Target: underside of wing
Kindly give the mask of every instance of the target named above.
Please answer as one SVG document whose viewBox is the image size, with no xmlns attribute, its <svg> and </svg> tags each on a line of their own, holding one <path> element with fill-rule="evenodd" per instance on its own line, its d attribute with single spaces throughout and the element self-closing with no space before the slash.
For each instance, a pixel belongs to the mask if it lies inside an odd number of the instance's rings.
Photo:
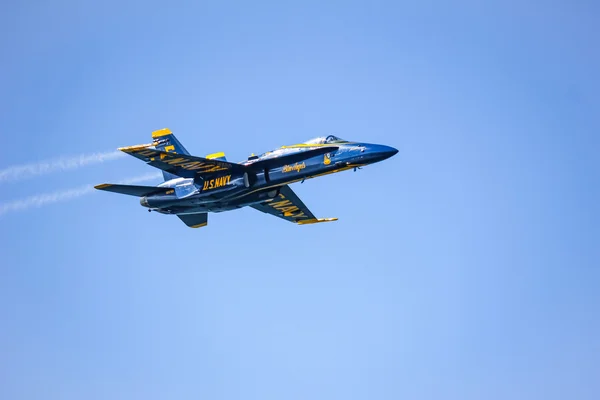
<svg viewBox="0 0 600 400">
<path fill-rule="evenodd" d="M 293 191 L 289 186 L 286 185 L 281 187 L 279 195 L 274 198 L 259 204 L 252 205 L 251 207 L 262 212 L 270 214 L 288 221 L 302 225 L 323 222 L 328 222 L 337 220 L 337 218 L 317 219 L 313 214 Z"/>
<path fill-rule="evenodd" d="M 140 146 L 135 146 L 120 148 L 120 150 L 137 158 L 147 163 L 152 166 L 177 176 L 189 178 L 199 175 L 223 171 L 240 172 L 244 172 L 245 168 L 241 165 L 217 159 L 211 159 L 156 150 L 148 146 L 142 145 Z"/>
</svg>

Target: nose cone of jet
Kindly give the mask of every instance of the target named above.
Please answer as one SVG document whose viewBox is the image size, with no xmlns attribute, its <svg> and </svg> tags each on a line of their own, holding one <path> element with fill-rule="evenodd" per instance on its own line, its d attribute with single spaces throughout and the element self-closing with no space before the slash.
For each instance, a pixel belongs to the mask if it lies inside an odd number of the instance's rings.
<svg viewBox="0 0 600 400">
<path fill-rule="evenodd" d="M 392 147 L 383 145 L 377 145 L 371 144 L 373 145 L 366 145 L 366 153 L 364 159 L 368 161 L 368 163 L 374 163 L 382 161 L 387 159 L 393 156 L 398 153 L 398 150 Z"/>
<path fill-rule="evenodd" d="M 380 145 L 378 150 L 381 155 L 381 160 L 384 160 L 389 158 L 393 156 L 398 153 L 398 150 L 392 147 L 388 146 Z"/>
</svg>

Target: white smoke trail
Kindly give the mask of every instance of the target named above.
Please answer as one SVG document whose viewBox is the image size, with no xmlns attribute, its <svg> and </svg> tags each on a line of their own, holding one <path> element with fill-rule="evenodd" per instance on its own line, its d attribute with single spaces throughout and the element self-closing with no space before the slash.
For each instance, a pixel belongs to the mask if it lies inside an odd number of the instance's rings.
<svg viewBox="0 0 600 400">
<path fill-rule="evenodd" d="M 50 204 L 69 200 L 81 197 L 88 194 L 95 192 L 94 185 L 85 185 L 77 188 L 71 189 L 36 195 L 22 199 L 6 203 L 0 204 L 0 216 L 10 212 L 23 211 L 34 207 L 38 208 Z M 134 184 L 162 177 L 161 173 L 154 172 L 152 173 L 124 180 L 118 183 L 125 184 Z"/>
<path fill-rule="evenodd" d="M 100 163 L 117 159 L 125 156 L 125 153 L 118 151 L 112 151 L 110 152 L 83 154 L 78 156 L 66 157 L 61 157 L 57 159 L 13 166 L 0 170 L 0 183 L 24 179 L 59 171 L 63 171 L 75 169 L 85 166 Z"/>
</svg>

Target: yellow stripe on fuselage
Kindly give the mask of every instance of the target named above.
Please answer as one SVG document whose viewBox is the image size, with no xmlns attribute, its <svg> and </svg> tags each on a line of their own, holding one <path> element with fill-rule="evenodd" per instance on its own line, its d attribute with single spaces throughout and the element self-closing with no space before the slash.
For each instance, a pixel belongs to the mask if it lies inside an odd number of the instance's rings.
<svg viewBox="0 0 600 400">
<path fill-rule="evenodd" d="M 283 149 L 290 148 L 297 148 L 316 147 L 339 147 L 332 144 L 309 144 L 303 143 L 305 144 L 298 144 L 286 146 L 282 146 L 281 148 Z"/>
</svg>

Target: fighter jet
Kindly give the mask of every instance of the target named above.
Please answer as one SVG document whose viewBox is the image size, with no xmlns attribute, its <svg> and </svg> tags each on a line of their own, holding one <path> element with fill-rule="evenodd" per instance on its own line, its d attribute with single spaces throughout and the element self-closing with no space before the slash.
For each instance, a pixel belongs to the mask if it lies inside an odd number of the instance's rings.
<svg viewBox="0 0 600 400">
<path fill-rule="evenodd" d="M 336 221 L 338 218 L 316 218 L 289 186 L 290 184 L 334 173 L 358 168 L 384 160 L 396 154 L 398 150 L 389 146 L 347 141 L 332 135 L 316 138 L 300 144 L 285 146 L 258 156 L 253 155 L 241 163 L 228 162 L 224 153 L 210 154 L 203 158 L 191 155 L 167 127 L 152 133 L 153 143 L 120 148 L 120 150 L 141 160 L 163 172 L 164 182 L 156 186 L 142 186 L 111 184 L 102 184 L 94 187 L 100 190 L 140 197 L 140 204 L 151 211 L 178 216 L 188 227 L 197 228 L 207 226 L 209 212 L 224 212 L 248 206 L 299 225 Z"/>
</svg>

